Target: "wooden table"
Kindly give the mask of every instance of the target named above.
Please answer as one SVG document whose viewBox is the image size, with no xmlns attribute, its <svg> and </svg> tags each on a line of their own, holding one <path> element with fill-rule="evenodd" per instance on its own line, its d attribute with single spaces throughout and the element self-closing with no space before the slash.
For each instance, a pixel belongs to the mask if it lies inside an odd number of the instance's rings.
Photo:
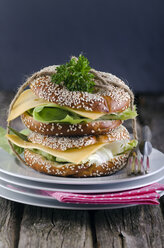
<svg viewBox="0 0 164 248">
<path fill-rule="evenodd" d="M 17 203 L 0 198 L 0 248 L 13 248 L 17 247 L 22 248 L 59 248 L 111 248 L 141 248 L 160 248 L 164 247 L 164 196 L 159 206 L 139 206 L 122 209 L 98 211 L 83 211 L 61 210 L 36 207 Z M 141 95 L 136 98 L 138 107 L 138 111 L 140 115 L 138 119 L 140 128 L 143 124 L 147 124 L 151 127 L 153 134 L 153 146 L 164 152 L 164 95 Z M 13 96 L 13 92 L 0 92 L 0 125 L 5 127 L 6 114 L 9 103 Z"/>
</svg>

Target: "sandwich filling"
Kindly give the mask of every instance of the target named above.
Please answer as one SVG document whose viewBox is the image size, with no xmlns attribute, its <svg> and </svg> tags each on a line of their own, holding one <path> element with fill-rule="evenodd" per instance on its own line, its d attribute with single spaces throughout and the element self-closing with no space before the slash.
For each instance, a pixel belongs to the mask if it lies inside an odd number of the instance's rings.
<svg viewBox="0 0 164 248">
<path fill-rule="evenodd" d="M 114 157 L 127 152 L 134 148 L 137 144 L 136 140 L 130 140 L 132 141 L 126 140 L 122 140 L 124 141 L 117 141 L 107 144 L 100 148 L 95 152 L 90 155 L 85 159 L 78 163 L 82 163 L 82 164 L 86 163 L 99 165 L 107 162 L 114 158 Z M 45 158 L 50 161 L 56 162 L 60 164 L 61 163 L 71 163 L 71 162 L 66 160 L 59 157 L 55 157 L 48 153 L 40 150 L 38 149 L 32 149 L 33 152 L 41 155 Z"/>
<path fill-rule="evenodd" d="M 77 114 L 58 106 L 55 104 L 46 104 L 48 105 L 40 106 L 36 107 L 27 111 L 36 121 L 44 123 L 62 123 L 77 124 L 85 122 L 86 123 L 93 121 L 90 119 Z M 136 117 L 137 115 L 136 110 L 133 110 L 133 111 L 129 108 L 128 108 L 122 112 L 117 113 L 113 113 L 104 115 L 96 120 L 123 120 L 132 119 Z"/>
<path fill-rule="evenodd" d="M 99 142 L 95 144 L 86 146 L 87 147 L 77 147 L 72 149 L 68 149 L 64 151 L 52 149 L 52 148 L 40 144 L 29 142 L 27 136 L 20 134 L 22 135 L 17 135 L 18 133 L 15 134 L 11 134 L 7 135 L 7 137 L 15 146 L 19 148 L 16 150 L 20 152 L 18 153 L 22 153 L 24 149 L 29 149 L 36 153 L 38 153 L 48 160 L 60 163 L 71 163 L 76 164 L 89 162 L 91 164 L 100 164 L 109 161 L 116 156 L 125 153 L 130 150 L 134 148 L 137 144 L 137 140 L 130 140 L 126 138 L 119 140 L 116 139 L 115 141 L 106 143 Z"/>
<path fill-rule="evenodd" d="M 10 121 L 16 118 L 22 114 L 27 111 L 29 115 L 31 115 L 36 121 L 44 123 L 50 123 L 54 122 L 59 123 L 63 123 L 78 124 L 83 122 L 88 123 L 86 122 L 90 122 L 93 120 L 123 120 L 132 119 L 136 117 L 137 116 L 136 109 L 132 110 L 128 108 L 121 112 L 112 113 L 108 114 L 91 112 L 76 110 L 58 105 L 53 103 L 50 103 L 42 99 L 40 99 L 35 96 L 30 89 L 25 91 L 19 96 L 19 97 L 15 103 L 9 115 L 8 120 L 9 121 Z"/>
</svg>

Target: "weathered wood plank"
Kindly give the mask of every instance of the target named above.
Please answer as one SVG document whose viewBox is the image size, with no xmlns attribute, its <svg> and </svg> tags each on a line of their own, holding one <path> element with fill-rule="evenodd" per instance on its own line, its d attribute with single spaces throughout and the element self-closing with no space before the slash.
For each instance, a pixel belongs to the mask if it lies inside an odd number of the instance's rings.
<svg viewBox="0 0 164 248">
<path fill-rule="evenodd" d="M 16 203 L 0 198 L 0 248 L 17 248 L 19 237 L 20 223 L 22 218 L 23 212 L 23 207 L 25 207 L 21 204 Z"/>
<path fill-rule="evenodd" d="M 131 248 L 139 248 L 137 247 L 150 248 L 158 247 L 162 248 L 164 244 L 164 232 L 163 230 L 164 224 L 161 220 L 162 218 L 162 214 L 159 207 L 153 206 L 137 206 L 129 208 L 107 211 L 101 211 L 95 212 L 95 220 L 97 239 L 97 243 L 99 248 L 124 248 L 122 247 Z"/>
<path fill-rule="evenodd" d="M 60 248 L 92 248 L 92 237 L 90 223 L 90 219 L 89 215 L 87 211 L 73 211 L 41 208 L 37 207 L 26 206 L 21 226 L 20 235 L 19 248 L 24 248 L 24 247 L 28 248 L 32 247 L 45 248 L 53 248 L 51 247 Z"/>
</svg>

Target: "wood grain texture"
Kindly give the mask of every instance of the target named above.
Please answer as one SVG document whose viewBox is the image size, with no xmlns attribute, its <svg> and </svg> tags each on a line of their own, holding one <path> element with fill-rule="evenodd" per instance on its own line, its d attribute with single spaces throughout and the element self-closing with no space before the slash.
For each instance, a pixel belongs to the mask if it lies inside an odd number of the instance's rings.
<svg viewBox="0 0 164 248">
<path fill-rule="evenodd" d="M 60 248 L 92 248 L 92 237 L 90 225 L 90 219 L 89 215 L 87 211 L 73 211 L 52 209 L 42 208 L 36 207 L 26 206 L 21 226 L 20 235 L 20 239 L 18 247 L 21 248 L 27 247 L 26 248 L 36 247 L 43 248 L 53 248 L 51 247 Z"/>
<path fill-rule="evenodd" d="M 136 248 L 141 247 L 146 248 L 163 247 L 164 241 L 164 234 L 163 227 L 164 223 L 162 214 L 160 210 L 160 207 L 156 206 L 135 206 L 137 207 L 132 207 L 124 209 L 113 210 L 107 211 L 99 211 L 95 213 L 95 220 L 97 239 L 97 247 L 102 248 L 125 248 L 123 247 L 130 248 Z"/>
<path fill-rule="evenodd" d="M 22 218 L 23 210 L 24 205 L 16 203 L 0 198 L 0 248 L 16 248 L 18 244 L 19 238 L 20 223 Z"/>
</svg>

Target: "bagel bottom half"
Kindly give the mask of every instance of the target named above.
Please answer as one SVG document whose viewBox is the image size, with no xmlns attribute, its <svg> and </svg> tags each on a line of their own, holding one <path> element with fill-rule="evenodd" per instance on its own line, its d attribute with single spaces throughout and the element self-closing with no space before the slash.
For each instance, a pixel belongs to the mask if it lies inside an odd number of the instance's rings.
<svg viewBox="0 0 164 248">
<path fill-rule="evenodd" d="M 26 112 L 21 116 L 22 121 L 27 128 L 36 133 L 38 133 L 51 136 L 60 136 L 64 137 L 69 136 L 67 137 L 74 136 L 94 135 L 98 135 L 105 134 L 118 127 L 122 124 L 122 120 L 98 120 L 92 121 L 88 123 L 75 124 L 63 123 L 44 123 L 36 121 L 35 119 Z"/>
<path fill-rule="evenodd" d="M 126 165 L 128 159 L 129 153 L 129 152 L 119 155 L 116 156 L 109 161 L 106 162 L 98 165 L 94 164 L 95 163 L 91 164 L 88 162 L 79 164 L 67 163 L 63 164 L 47 160 L 45 157 L 28 149 L 24 149 L 24 157 L 27 165 L 36 170 L 42 173 L 59 176 L 85 177 L 102 176 L 103 176 L 112 174 L 121 169 Z"/>
</svg>

